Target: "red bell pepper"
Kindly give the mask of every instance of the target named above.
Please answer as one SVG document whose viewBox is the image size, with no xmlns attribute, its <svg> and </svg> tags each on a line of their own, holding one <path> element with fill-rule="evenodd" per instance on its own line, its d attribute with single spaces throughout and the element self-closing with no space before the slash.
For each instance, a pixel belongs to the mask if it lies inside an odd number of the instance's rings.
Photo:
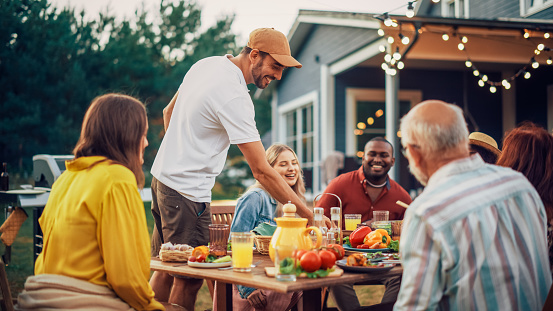
<svg viewBox="0 0 553 311">
<path fill-rule="evenodd" d="M 350 234 L 349 238 L 351 246 L 351 247 L 356 248 L 358 245 L 363 244 L 364 239 L 366 235 L 372 231 L 370 227 L 364 226 L 360 226 L 362 227 L 359 227 Z"/>
</svg>

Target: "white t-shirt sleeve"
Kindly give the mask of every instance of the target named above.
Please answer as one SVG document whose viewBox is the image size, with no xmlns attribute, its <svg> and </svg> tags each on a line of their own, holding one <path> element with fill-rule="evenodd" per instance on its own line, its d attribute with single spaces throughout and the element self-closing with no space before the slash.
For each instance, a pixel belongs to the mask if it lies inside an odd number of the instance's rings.
<svg viewBox="0 0 553 311">
<path fill-rule="evenodd" d="M 243 97 L 236 97 L 225 104 L 217 113 L 219 120 L 227 132 L 231 144 L 241 144 L 260 140 L 260 136 L 255 123 L 255 111 L 251 99 Z"/>
</svg>

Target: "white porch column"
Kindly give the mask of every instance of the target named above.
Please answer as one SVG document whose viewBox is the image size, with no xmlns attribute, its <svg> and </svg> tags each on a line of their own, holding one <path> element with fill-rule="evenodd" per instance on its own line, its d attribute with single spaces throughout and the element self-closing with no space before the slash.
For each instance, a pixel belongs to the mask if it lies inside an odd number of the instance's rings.
<svg viewBox="0 0 553 311">
<path fill-rule="evenodd" d="M 386 135 L 386 139 L 391 142 L 394 148 L 394 156 L 396 160 L 400 158 L 401 145 L 397 136 L 399 120 L 398 121 L 399 113 L 399 101 L 398 97 L 399 85 L 399 71 L 394 77 L 385 73 L 385 105 Z M 395 181 L 399 181 L 399 170 L 396 170 L 396 166 L 393 166 L 389 172 L 389 176 Z"/>
<path fill-rule="evenodd" d="M 506 132 L 516 127 L 516 80 L 511 81 L 511 88 L 508 90 L 502 87 L 500 87 L 502 91 L 502 112 L 503 134 Z M 512 72 L 502 72 L 502 79 L 506 79 L 512 76 Z M 497 141 L 500 142 L 502 141 L 503 135 L 500 137 L 496 137 Z"/>
</svg>

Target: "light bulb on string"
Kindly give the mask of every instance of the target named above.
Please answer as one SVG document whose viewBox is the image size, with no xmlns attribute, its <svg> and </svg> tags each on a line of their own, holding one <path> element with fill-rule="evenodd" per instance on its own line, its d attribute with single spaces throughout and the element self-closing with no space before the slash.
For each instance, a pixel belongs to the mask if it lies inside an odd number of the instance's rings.
<svg viewBox="0 0 553 311">
<path fill-rule="evenodd" d="M 385 71 L 389 68 L 388 64 L 385 62 L 381 64 L 381 68 Z"/>
<path fill-rule="evenodd" d="M 481 79 L 483 80 L 481 81 L 487 82 L 488 80 L 488 76 L 487 75 L 483 75 Z"/>
<path fill-rule="evenodd" d="M 389 38 L 388 36 L 388 43 L 393 44 L 395 40 L 394 39 L 394 38 L 390 36 Z"/>
<path fill-rule="evenodd" d="M 480 74 L 478 70 L 476 69 L 474 69 L 473 74 L 475 76 L 479 76 Z"/>
<path fill-rule="evenodd" d="M 462 43 L 466 44 L 468 42 L 468 38 L 466 36 L 462 36 L 461 40 L 462 42 Z"/>
<path fill-rule="evenodd" d="M 395 65 L 397 60 L 394 58 L 392 58 L 390 62 L 390 63 L 392 66 Z"/>
<path fill-rule="evenodd" d="M 502 83 L 502 84 L 505 89 L 509 89 L 511 88 L 511 84 L 505 79 L 503 79 L 501 83 Z"/>
<path fill-rule="evenodd" d="M 543 51 L 545 47 L 546 46 L 542 43 L 538 44 L 537 48 L 539 51 Z"/>
<path fill-rule="evenodd" d="M 449 39 L 449 35 L 447 33 L 443 33 L 445 34 L 442 34 L 442 38 L 444 41 L 448 41 Z"/>
<path fill-rule="evenodd" d="M 523 36 L 526 40 L 527 39 L 530 37 L 530 34 L 528 30 L 524 30 Z"/>
<path fill-rule="evenodd" d="M 536 58 L 532 58 L 531 60 L 532 64 L 531 63 L 532 68 L 537 69 L 539 67 L 539 63 L 534 59 Z"/>
<path fill-rule="evenodd" d="M 550 38 L 550 34 L 547 32 L 544 33 L 544 38 L 547 39 L 549 39 Z"/>
<path fill-rule="evenodd" d="M 480 79 L 479 81 L 478 79 L 478 84 L 480 87 L 484 87 L 485 86 L 485 82 Z"/>
<path fill-rule="evenodd" d="M 381 28 L 379 28 L 377 32 L 379 36 L 384 36 L 385 34 L 384 30 Z"/>
<path fill-rule="evenodd" d="M 397 66 L 398 69 L 400 70 L 404 68 L 404 63 L 402 61 L 398 61 Z"/>
<path fill-rule="evenodd" d="M 458 49 L 462 51 L 463 49 L 464 51 L 464 44 L 463 43 L 459 43 L 458 45 Z"/>
<path fill-rule="evenodd" d="M 413 17 L 415 13 L 414 10 L 413 2 L 408 2 L 408 5 L 406 13 L 406 17 L 411 18 Z"/>
<path fill-rule="evenodd" d="M 553 64 L 553 60 L 552 57 L 549 57 L 546 61 L 547 65 L 552 65 Z"/>
<path fill-rule="evenodd" d="M 393 54 L 393 58 L 397 60 L 400 60 L 401 59 L 401 55 L 399 51 L 399 47 L 396 47 L 396 51 Z"/>
<path fill-rule="evenodd" d="M 538 55 L 541 53 L 540 50 L 536 49 L 535 48 L 534 52 L 537 56 Z"/>
<path fill-rule="evenodd" d="M 380 45 L 379 47 L 379 51 L 381 52 L 385 52 L 386 51 L 386 47 L 384 45 Z"/>
<path fill-rule="evenodd" d="M 387 53 L 384 57 L 384 59 L 386 62 L 390 62 L 392 58 L 392 55 L 388 54 Z"/>
<path fill-rule="evenodd" d="M 388 27 L 392 26 L 393 22 L 388 13 L 386 13 L 388 12 L 384 13 L 384 25 Z"/>
<path fill-rule="evenodd" d="M 465 60 L 465 65 L 467 68 L 471 68 L 472 66 L 472 61 L 471 63 L 470 59 L 466 61 Z"/>
<path fill-rule="evenodd" d="M 433 3 L 438 3 L 441 1 L 439 0 L 432 0 Z"/>
<path fill-rule="evenodd" d="M 493 86 L 490 86 L 490 92 L 492 93 L 496 93 L 497 90 L 495 86 L 491 85 Z"/>
<path fill-rule="evenodd" d="M 405 36 L 404 35 L 400 33 L 399 36 L 400 39 L 403 44 L 405 45 L 409 44 L 410 40 L 409 37 Z"/>
<path fill-rule="evenodd" d="M 529 79 L 531 77 L 531 73 L 529 72 L 524 72 L 523 78 L 524 77 L 525 79 Z"/>
</svg>

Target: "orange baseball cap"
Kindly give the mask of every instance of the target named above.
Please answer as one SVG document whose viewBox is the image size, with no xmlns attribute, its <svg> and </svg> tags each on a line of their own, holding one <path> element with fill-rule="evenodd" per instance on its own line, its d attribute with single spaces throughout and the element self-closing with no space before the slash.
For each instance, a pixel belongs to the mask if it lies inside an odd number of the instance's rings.
<svg viewBox="0 0 553 311">
<path fill-rule="evenodd" d="M 259 28 L 251 32 L 247 46 L 253 49 L 257 49 L 270 55 L 279 63 L 287 67 L 292 67 L 301 68 L 303 65 L 291 56 L 291 52 L 288 40 L 284 34 L 272 28 Z"/>
</svg>

